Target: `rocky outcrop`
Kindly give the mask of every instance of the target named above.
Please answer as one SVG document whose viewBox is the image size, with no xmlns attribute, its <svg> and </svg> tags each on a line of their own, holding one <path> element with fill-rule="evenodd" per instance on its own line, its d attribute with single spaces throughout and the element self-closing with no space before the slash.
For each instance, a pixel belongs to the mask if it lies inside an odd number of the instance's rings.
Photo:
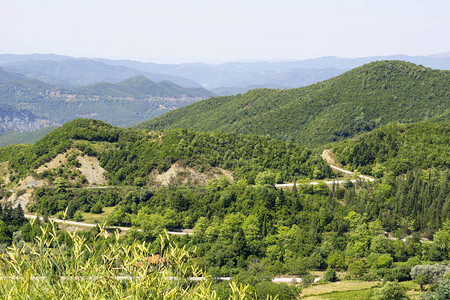
<svg viewBox="0 0 450 300">
<path fill-rule="evenodd" d="M 36 130 L 49 126 L 53 125 L 57 125 L 55 122 L 42 118 L 37 117 L 29 111 L 23 110 L 17 110 L 13 108 L 5 107 L 0 107 L 0 133 L 7 131 L 16 131 L 20 132 Z"/>
</svg>

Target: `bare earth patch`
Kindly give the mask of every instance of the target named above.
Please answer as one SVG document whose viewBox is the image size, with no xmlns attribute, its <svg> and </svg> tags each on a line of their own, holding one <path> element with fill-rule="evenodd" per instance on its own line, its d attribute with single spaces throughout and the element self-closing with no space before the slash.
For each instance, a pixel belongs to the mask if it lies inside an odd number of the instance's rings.
<svg viewBox="0 0 450 300">
<path fill-rule="evenodd" d="M 81 173 L 85 176 L 91 186 L 92 184 L 101 185 L 106 184 L 106 180 L 104 176 L 104 174 L 105 170 L 100 166 L 99 160 L 95 157 L 93 157 L 85 155 L 83 156 L 79 155 L 76 159 L 80 162 L 81 166 L 79 169 Z"/>
<path fill-rule="evenodd" d="M 0 163 L 0 175 L 2 179 L 3 177 L 4 184 L 8 184 L 10 181 L 10 173 L 8 169 L 8 163 L 10 162 L 4 162 Z"/>
<path fill-rule="evenodd" d="M 321 157 L 328 163 L 335 166 L 340 167 L 342 167 L 339 163 L 336 156 L 332 151 L 331 149 L 325 149 L 322 153 Z"/>
<path fill-rule="evenodd" d="M 76 150 L 70 150 L 63 153 L 58 154 L 55 158 L 41 166 L 35 172 L 39 174 L 47 170 L 54 169 L 59 167 L 63 164 L 67 164 L 67 156 L 70 151 L 75 151 L 79 153 L 76 159 L 80 162 L 81 166 L 79 169 L 81 173 L 85 176 L 88 181 L 90 185 L 99 185 L 106 184 L 106 180 L 104 176 L 105 170 L 101 167 L 99 162 L 97 158 L 86 155 L 82 156 L 80 151 Z"/>
<path fill-rule="evenodd" d="M 59 154 L 49 162 L 48 162 L 36 169 L 36 173 L 39 174 L 45 171 L 46 170 L 58 168 L 58 167 L 67 162 L 66 153 L 68 152 L 64 152 Z"/>
<path fill-rule="evenodd" d="M 213 179 L 217 179 L 223 176 L 227 176 L 232 182 L 233 178 L 231 172 L 220 168 L 213 168 L 212 170 L 203 173 L 189 167 L 181 167 L 178 163 L 174 163 L 166 172 L 159 174 L 153 175 L 156 183 L 161 185 L 166 186 L 177 181 L 179 183 L 185 184 L 189 182 L 193 182 L 200 185 L 206 185 L 207 181 Z"/>
</svg>

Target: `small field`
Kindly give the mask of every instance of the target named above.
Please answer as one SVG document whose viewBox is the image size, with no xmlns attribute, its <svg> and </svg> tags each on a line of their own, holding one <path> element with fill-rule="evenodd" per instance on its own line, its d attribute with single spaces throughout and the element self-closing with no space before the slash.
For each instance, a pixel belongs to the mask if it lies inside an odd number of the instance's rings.
<svg viewBox="0 0 450 300">
<path fill-rule="evenodd" d="M 369 299 L 372 294 L 382 283 L 378 281 L 366 282 L 368 281 L 343 281 L 339 282 L 330 283 L 319 285 L 315 285 L 304 289 L 298 298 L 299 299 L 323 300 L 327 299 L 343 299 L 347 300 L 352 299 Z M 421 293 L 417 284 L 411 281 L 399 283 L 409 288 L 407 294 L 411 299 L 417 299 Z"/>
<path fill-rule="evenodd" d="M 99 214 L 89 213 L 84 213 L 82 214 L 83 218 L 83 222 L 90 223 L 100 223 L 100 224 L 106 221 L 106 219 L 107 215 L 111 213 L 114 210 L 115 206 L 113 207 L 103 207 L 103 212 Z"/>
</svg>

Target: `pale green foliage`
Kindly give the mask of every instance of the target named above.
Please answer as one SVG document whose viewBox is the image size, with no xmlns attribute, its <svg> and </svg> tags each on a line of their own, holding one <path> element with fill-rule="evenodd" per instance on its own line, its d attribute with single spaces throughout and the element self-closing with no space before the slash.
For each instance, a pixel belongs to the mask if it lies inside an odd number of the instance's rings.
<svg viewBox="0 0 450 300">
<path fill-rule="evenodd" d="M 450 272 L 450 265 L 440 264 L 436 264 L 434 265 L 420 265 L 414 266 L 411 270 L 411 278 L 415 280 L 420 284 L 422 289 L 425 284 L 436 283 L 443 279 L 445 273 Z"/>
<path fill-rule="evenodd" d="M 448 220 L 443 224 L 443 228 L 436 232 L 433 238 L 433 245 L 438 251 L 442 253 L 442 257 L 445 258 L 450 258 L 450 220 Z"/>
<path fill-rule="evenodd" d="M 0 299 L 185 299 L 218 299 L 215 293 L 211 288 L 211 282 L 207 279 L 197 282 L 190 281 L 189 277 L 205 277 L 204 273 L 188 262 L 189 253 L 183 248 L 179 248 L 171 243 L 168 236 L 159 236 L 161 255 L 170 262 L 165 266 L 155 266 L 143 263 L 145 257 L 151 256 L 149 244 L 136 242 L 130 245 L 120 244 L 118 235 L 114 238 L 104 239 L 105 233 L 102 229 L 91 245 L 88 244 L 86 239 L 75 233 L 66 233 L 73 247 L 69 250 L 62 242 L 54 226 L 47 226 L 37 238 L 35 244 L 26 244 L 20 249 L 13 245 L 2 256 L 0 294 Z M 238 286 L 232 282 L 231 287 L 233 292 L 230 299 L 250 299 L 246 286 Z"/>
<path fill-rule="evenodd" d="M 361 215 L 351 210 L 344 219 L 350 223 L 351 230 L 348 238 L 349 242 L 348 243 L 345 251 L 348 257 L 361 257 L 365 256 L 369 249 L 372 239 L 382 233 L 382 227 L 381 223 L 378 219 L 371 222 L 367 222 L 367 214 Z"/>
<path fill-rule="evenodd" d="M 255 179 L 255 184 L 258 185 L 274 185 L 276 182 L 276 174 L 268 170 L 266 171 L 265 171 L 258 173 Z"/>
</svg>

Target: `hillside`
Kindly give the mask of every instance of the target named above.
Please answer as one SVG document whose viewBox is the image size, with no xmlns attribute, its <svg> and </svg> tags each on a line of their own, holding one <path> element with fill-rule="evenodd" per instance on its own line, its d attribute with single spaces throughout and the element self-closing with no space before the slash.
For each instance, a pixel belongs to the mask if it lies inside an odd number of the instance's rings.
<svg viewBox="0 0 450 300">
<path fill-rule="evenodd" d="M 170 97 L 174 98 L 187 97 L 209 97 L 215 95 L 211 92 L 202 88 L 184 88 L 170 81 L 163 81 L 159 83 L 154 82 L 143 76 L 137 76 L 125 80 L 115 84 L 109 83 L 98 83 L 74 89 L 76 94 L 85 95 L 92 95 L 108 97 L 131 97 L 140 99 L 144 99 L 150 97 Z"/>
<path fill-rule="evenodd" d="M 133 77 L 115 84 L 111 83 L 98 83 L 82 87 L 68 88 L 49 84 L 0 69 L 0 107 L 29 112 L 35 119 L 46 120 L 48 125 L 60 124 L 78 118 L 97 118 L 115 125 L 127 127 L 166 112 L 192 103 L 210 96 L 214 94 L 202 88 L 184 88 L 172 82 L 165 81 L 157 83 L 143 76 Z M 0 125 L 6 130 L 31 130 L 41 128 L 25 118 L 15 121 L 15 125 Z"/>
<path fill-rule="evenodd" d="M 40 129 L 28 131 L 21 132 L 15 131 L 7 131 L 0 135 L 0 147 L 16 144 L 32 144 L 39 140 L 52 131 L 58 127 L 55 126 L 47 126 Z"/>
<path fill-rule="evenodd" d="M 333 151 L 336 155 L 340 163 L 351 169 L 358 169 L 359 173 L 370 174 L 377 177 L 382 177 L 385 173 L 390 172 L 396 175 L 404 173 L 409 170 L 434 168 L 439 169 L 450 169 L 450 122 L 437 122 L 435 123 L 395 124 L 387 125 L 351 140 L 342 141 L 333 146 Z"/>
<path fill-rule="evenodd" d="M 279 174 L 280 180 L 292 180 L 296 178 L 306 177 L 319 179 L 331 175 L 331 171 L 327 164 L 321 160 L 319 156 L 304 148 L 291 143 L 252 136 L 245 136 L 230 134 L 201 133 L 185 130 L 177 130 L 157 132 L 150 132 L 146 130 L 123 129 L 95 120 L 89 120 L 77 119 L 56 129 L 34 144 L 26 146 L 12 146 L 0 149 L 0 156 L 2 161 L 9 161 L 9 166 L 14 173 L 15 178 L 23 177 L 47 162 L 70 149 L 77 149 L 86 154 L 97 157 L 107 173 L 105 175 L 111 184 L 119 185 L 140 182 L 139 185 L 152 184 L 152 176 L 168 171 L 175 164 L 192 168 L 199 172 L 208 171 L 218 168 L 232 172 L 235 179 L 246 179 L 251 184 L 259 172 L 269 170 Z"/>
<path fill-rule="evenodd" d="M 426 262 L 448 260 L 450 256 L 447 240 L 450 228 L 449 168 L 410 171 L 397 177 L 387 174 L 375 182 L 347 181 L 343 184 L 309 184 L 309 178 L 333 177 L 330 167 L 314 152 L 293 143 L 255 136 L 218 133 L 204 133 L 181 129 L 157 131 L 118 128 L 97 120 L 76 119 L 56 129 L 32 145 L 14 145 L 0 149 L 0 195 L 2 204 L 0 212 L 0 238 L 4 244 L 15 245 L 23 239 L 28 242 L 39 241 L 41 221 L 27 223 L 22 207 L 31 213 L 84 223 L 61 221 L 63 229 L 76 230 L 71 226 L 91 226 L 89 231 L 79 232 L 79 242 L 94 249 L 108 249 L 103 242 L 114 241 L 128 245 L 136 240 L 145 241 L 150 253 L 163 253 L 162 249 L 173 243 L 195 254 L 190 261 L 213 276 L 235 276 L 233 280 L 257 282 L 251 293 L 276 290 L 271 294 L 283 293 L 288 300 L 298 294 L 295 285 L 283 285 L 270 283 L 274 275 L 302 277 L 304 281 L 312 281 L 315 277 L 303 275 L 314 269 L 326 281 L 331 269 L 346 270 L 346 279 L 397 281 L 411 280 L 412 267 Z M 102 242 L 91 237 L 100 237 L 98 223 L 110 226 L 125 226 L 118 239 L 101 237 Z M 46 236 L 58 238 L 63 246 L 51 249 L 63 249 L 65 253 L 72 253 L 74 245 L 55 229 Z M 300 180 L 293 188 L 278 188 L 274 182 Z M 436 140 L 435 127 L 422 127 L 422 134 Z M 121 262 L 115 260 L 101 263 L 111 275 L 111 266 L 119 267 Z M 170 236 L 171 241 L 163 245 L 164 228 L 180 235 Z M 227 298 L 226 291 L 218 283 L 215 288 Z M 434 149 L 431 143 L 424 143 L 424 148 Z M 87 249 L 85 258 L 89 258 L 93 252 Z M 16 252 L 23 260 L 30 257 Z M 425 242 L 424 238 L 434 239 L 433 243 Z M 422 157 L 412 157 L 416 161 L 421 162 Z M 22 204 L 13 209 L 10 204 Z M 66 276 L 64 268 L 58 274 Z"/>
<path fill-rule="evenodd" d="M 266 89 L 254 90 L 241 95 L 211 98 L 177 110 L 140 124 L 138 128 L 156 129 L 185 128 L 202 131 L 231 132 L 262 135 L 285 140 L 289 140 L 309 146 L 317 146 L 344 139 L 379 127 L 390 122 L 416 122 L 431 118 L 449 119 L 450 101 L 450 72 L 431 69 L 400 61 L 381 61 L 368 64 L 326 81 L 303 88 L 286 90 L 270 90 Z"/>
</svg>

